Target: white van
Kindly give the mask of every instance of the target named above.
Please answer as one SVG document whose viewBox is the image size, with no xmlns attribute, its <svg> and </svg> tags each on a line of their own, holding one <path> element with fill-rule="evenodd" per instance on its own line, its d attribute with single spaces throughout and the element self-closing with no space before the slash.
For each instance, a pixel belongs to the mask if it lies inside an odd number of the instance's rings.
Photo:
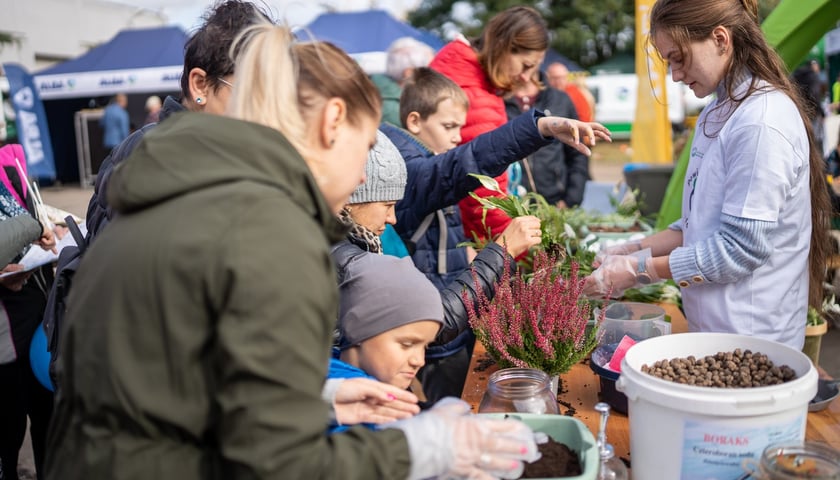
<svg viewBox="0 0 840 480">
<path fill-rule="evenodd" d="M 635 114 L 638 80 L 637 74 L 598 74 L 586 78 L 586 84 L 596 99 L 595 120 L 610 128 L 614 138 L 629 138 Z M 711 96 L 704 99 L 698 99 L 686 85 L 674 82 L 669 75 L 666 82 L 667 99 L 659 99 L 668 104 L 669 118 L 674 128 L 678 130 L 682 129 L 687 115 L 696 115 L 711 100 Z M 643 81 L 649 81 L 646 77 Z"/>
</svg>

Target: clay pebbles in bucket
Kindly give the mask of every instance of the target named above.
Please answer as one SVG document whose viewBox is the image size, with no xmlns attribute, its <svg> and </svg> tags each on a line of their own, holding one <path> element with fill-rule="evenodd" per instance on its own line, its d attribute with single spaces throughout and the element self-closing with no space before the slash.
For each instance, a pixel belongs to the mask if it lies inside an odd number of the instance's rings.
<svg viewBox="0 0 840 480">
<path fill-rule="evenodd" d="M 633 477 L 647 480 L 681 480 L 731 479 L 741 477 L 744 473 L 742 465 L 745 459 L 759 459 L 764 449 L 771 443 L 804 441 L 808 405 L 817 390 L 817 372 L 808 358 L 802 352 L 777 342 L 735 334 L 715 333 L 684 333 L 651 338 L 630 348 L 621 363 L 621 374 L 615 386 L 628 397 Z M 778 371 L 779 383 L 774 379 L 769 385 L 755 386 L 734 378 L 709 382 L 676 383 L 673 378 L 660 378 L 644 371 L 656 367 L 656 362 L 672 360 L 693 357 L 695 362 L 724 352 L 722 363 L 734 362 L 737 352 L 743 357 L 747 351 L 763 353 Z"/>
</svg>

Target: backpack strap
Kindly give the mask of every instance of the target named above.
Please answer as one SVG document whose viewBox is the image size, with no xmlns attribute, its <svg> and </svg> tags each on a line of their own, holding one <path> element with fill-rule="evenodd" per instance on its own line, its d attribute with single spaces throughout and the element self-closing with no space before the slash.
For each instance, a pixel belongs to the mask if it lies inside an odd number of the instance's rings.
<svg viewBox="0 0 840 480">
<path fill-rule="evenodd" d="M 438 217 L 439 229 L 437 273 L 441 275 L 447 273 L 447 265 L 446 250 L 447 244 L 448 228 L 446 220 L 442 209 L 435 212 L 428 214 L 421 223 L 415 233 L 411 236 L 410 240 L 415 246 L 417 242 L 427 231 L 435 217 Z"/>
<path fill-rule="evenodd" d="M 85 238 L 75 221 L 72 215 L 68 215 L 65 219 L 65 222 L 77 245 L 79 249 L 80 254 L 84 254 L 87 247 L 87 242 Z"/>
</svg>

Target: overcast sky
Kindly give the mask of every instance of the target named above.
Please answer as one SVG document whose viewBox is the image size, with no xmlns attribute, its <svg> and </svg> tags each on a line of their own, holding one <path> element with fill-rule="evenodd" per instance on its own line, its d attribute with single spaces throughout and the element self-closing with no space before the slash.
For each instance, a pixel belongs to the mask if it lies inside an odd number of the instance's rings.
<svg viewBox="0 0 840 480">
<path fill-rule="evenodd" d="M 263 4 L 267 5 L 274 17 L 286 20 L 291 26 L 302 26 L 309 23 L 320 14 L 332 9 L 339 11 L 366 10 L 372 8 L 384 9 L 392 13 L 395 17 L 403 19 L 405 12 L 418 6 L 421 0 L 261 0 Z M 111 0 L 120 3 L 128 4 L 161 12 L 169 18 L 170 23 L 178 25 L 188 31 L 199 24 L 198 19 L 209 5 L 215 4 L 215 0 Z M 260 0 L 254 2 L 260 4 Z"/>
</svg>

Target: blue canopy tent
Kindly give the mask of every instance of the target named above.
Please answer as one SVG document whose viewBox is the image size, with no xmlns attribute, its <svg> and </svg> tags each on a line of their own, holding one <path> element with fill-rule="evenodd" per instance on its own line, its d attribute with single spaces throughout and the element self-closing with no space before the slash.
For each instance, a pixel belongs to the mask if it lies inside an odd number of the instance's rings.
<svg viewBox="0 0 840 480">
<path fill-rule="evenodd" d="M 42 100 L 111 95 L 118 93 L 144 93 L 162 91 L 176 91 L 180 89 L 179 84 L 183 61 L 183 49 L 188 36 L 178 27 L 164 27 L 121 31 L 108 42 L 92 49 L 79 57 L 38 72 L 34 78 Z"/>
<path fill-rule="evenodd" d="M 428 45 L 438 51 L 445 43 L 430 32 L 417 29 L 396 19 L 384 10 L 368 10 L 356 12 L 340 12 L 326 13 L 319 16 L 307 26 L 296 33 L 297 37 L 304 40 L 313 39 L 330 42 L 341 48 L 359 62 L 363 69 L 369 74 L 384 73 L 386 53 L 388 48 L 393 41 L 402 37 L 411 37 Z"/>
<path fill-rule="evenodd" d="M 132 125 L 140 127 L 145 116 L 144 108 L 146 96 L 154 94 L 161 96 L 180 93 L 180 78 L 183 66 L 184 45 L 189 36 L 178 27 L 162 27 L 119 31 L 112 39 L 80 56 L 36 73 L 34 80 L 44 104 L 54 152 L 57 178 L 60 182 L 74 182 L 80 180 L 79 155 L 74 123 L 76 112 L 87 108 L 103 106 L 115 93 L 126 93 L 129 100 L 128 109 Z M 104 154 L 95 139 L 91 137 L 90 142 L 92 162 L 101 161 Z M 96 122 L 90 122 L 97 128 Z"/>
</svg>

